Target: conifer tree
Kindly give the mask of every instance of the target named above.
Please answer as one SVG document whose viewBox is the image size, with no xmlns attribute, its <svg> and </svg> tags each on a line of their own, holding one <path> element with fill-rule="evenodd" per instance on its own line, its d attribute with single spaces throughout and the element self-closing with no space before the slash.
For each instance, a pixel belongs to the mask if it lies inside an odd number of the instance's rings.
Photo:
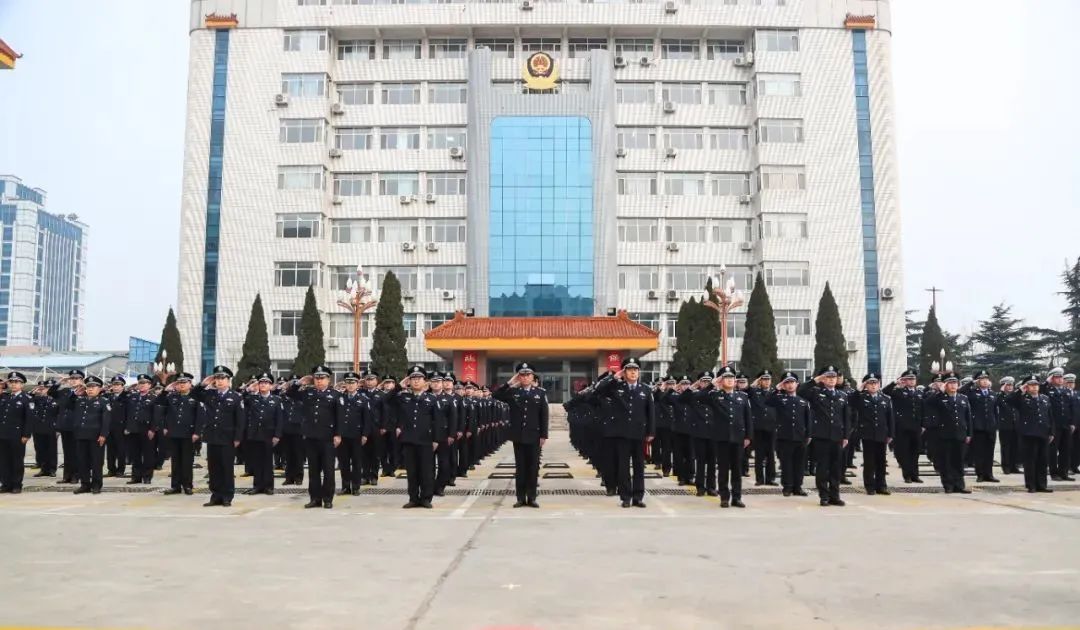
<svg viewBox="0 0 1080 630">
<path fill-rule="evenodd" d="M 774 314 L 762 275 L 759 271 L 747 306 L 745 330 L 739 367 L 752 381 L 760 371 L 767 369 L 772 372 L 775 378 L 783 372 L 778 356 L 776 328 Z"/>
<path fill-rule="evenodd" d="M 852 374 L 849 364 L 842 324 L 837 304 L 827 281 L 818 306 L 815 328 L 814 369 L 818 369 L 823 366 L 831 365 L 839 369 L 847 379 L 855 379 L 857 383 L 861 376 Z"/>
<path fill-rule="evenodd" d="M 309 285 L 305 298 L 297 341 L 298 351 L 293 366 L 294 373 L 298 375 L 309 375 L 315 367 L 325 362 L 325 355 L 324 336 L 321 318 L 316 302 L 313 287 Z"/>
<path fill-rule="evenodd" d="M 260 294 L 257 293 L 253 302 L 249 318 L 249 322 L 240 360 L 234 373 L 234 387 L 238 387 L 257 374 L 270 369 L 270 359 L 267 326 Z"/>
<path fill-rule="evenodd" d="M 373 339 L 371 351 L 371 369 L 382 375 L 397 379 L 402 378 L 408 367 L 408 360 L 406 346 L 406 338 L 403 321 L 404 313 L 401 297 L 401 284 L 393 272 L 387 272 L 382 283 L 381 292 L 375 312 Z"/>
</svg>

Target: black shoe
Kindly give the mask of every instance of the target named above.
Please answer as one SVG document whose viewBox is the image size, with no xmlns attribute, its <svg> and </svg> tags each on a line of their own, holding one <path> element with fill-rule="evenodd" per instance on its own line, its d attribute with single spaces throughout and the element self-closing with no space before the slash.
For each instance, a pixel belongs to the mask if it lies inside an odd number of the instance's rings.
<svg viewBox="0 0 1080 630">
<path fill-rule="evenodd" d="M 610 489 L 610 488 L 606 490 L 606 496 L 612 497 L 617 495 L 617 491 L 614 489 Z"/>
<path fill-rule="evenodd" d="M 994 483 L 1000 483 L 1000 480 L 994 477 L 989 477 L 984 479 L 985 482 Z"/>
<path fill-rule="evenodd" d="M 841 484 L 839 485 L 852 485 L 852 482 L 846 478 L 841 478 L 839 483 Z"/>
<path fill-rule="evenodd" d="M 333 505 L 331 501 L 327 501 L 323 503 L 322 507 L 325 509 L 332 509 Z"/>
<path fill-rule="evenodd" d="M 841 499 L 829 499 L 828 504 L 832 506 L 844 506 L 847 504 Z"/>
<path fill-rule="evenodd" d="M 830 505 L 830 503 L 828 499 L 820 499 L 819 503 L 821 504 L 819 505 L 825 507 Z"/>
<path fill-rule="evenodd" d="M 634 507 L 641 508 L 645 508 L 647 507 L 644 501 L 643 500 L 639 500 L 637 501 L 633 501 L 632 504 Z"/>
<path fill-rule="evenodd" d="M 622 501 L 621 503 L 621 507 L 624 508 L 628 508 L 631 506 L 631 502 L 629 501 Z"/>
<path fill-rule="evenodd" d="M 445 494 L 443 490 L 437 490 L 433 493 L 435 497 L 436 496 L 441 497 L 445 496 Z"/>
<path fill-rule="evenodd" d="M 913 478 L 912 478 L 911 482 L 914 483 L 919 484 L 923 484 L 924 482 L 921 478 L 917 477 Z"/>
<path fill-rule="evenodd" d="M 1038 491 L 1035 489 L 1031 488 L 1027 488 L 1027 493 L 1035 493 Z"/>
<path fill-rule="evenodd" d="M 904 483 L 912 483 L 912 479 L 908 477 L 904 477 L 904 480 L 903 478 Z"/>
<path fill-rule="evenodd" d="M 183 491 L 185 495 L 189 496 L 193 495 L 193 489 L 189 487 L 183 489 Z"/>
<path fill-rule="evenodd" d="M 528 501 L 527 504 L 530 508 L 539 508 L 540 506 L 536 500 L 534 499 L 535 500 Z M 644 507 L 643 504 L 642 507 Z"/>
<path fill-rule="evenodd" d="M 882 495 L 890 496 L 892 494 L 890 490 L 887 488 L 882 488 L 877 490 L 877 494 Z"/>
<path fill-rule="evenodd" d="M 95 488 L 97 487 L 93 488 L 89 491 L 93 494 L 96 495 L 101 493 L 101 488 Z"/>
<path fill-rule="evenodd" d="M 1054 474 L 1050 476 L 1050 479 L 1056 481 L 1062 481 L 1064 480 L 1060 475 Z"/>
<path fill-rule="evenodd" d="M 873 489 L 867 489 L 866 492 L 867 495 L 871 495 L 871 496 L 876 494 L 876 491 Z"/>
<path fill-rule="evenodd" d="M 744 503 L 739 499 L 734 499 L 731 504 L 733 507 L 740 508 L 744 508 L 746 507 Z"/>
<path fill-rule="evenodd" d="M 360 491 L 357 487 L 357 489 L 353 489 L 351 492 L 352 496 L 358 496 L 360 495 Z"/>
<path fill-rule="evenodd" d="M 57 485 L 64 485 L 77 483 L 73 480 L 69 479 L 61 479 L 56 482 Z"/>
<path fill-rule="evenodd" d="M 317 508 L 322 506 L 322 501 L 312 500 L 303 506 L 306 509 Z"/>
<path fill-rule="evenodd" d="M 1077 480 L 1073 477 L 1067 475 L 1062 477 L 1062 480 L 1065 481 L 1072 482 Z"/>
<path fill-rule="evenodd" d="M 722 499 L 720 505 L 721 508 L 729 508 L 730 506 L 730 501 L 726 499 Z"/>
<path fill-rule="evenodd" d="M 206 503 L 203 504 L 203 507 L 212 507 L 220 505 L 222 505 L 222 503 L 214 499 L 212 499 Z"/>
<path fill-rule="evenodd" d="M 702 497 L 706 495 L 706 491 L 702 489 L 698 489 L 696 492 L 696 496 L 698 497 Z"/>
<path fill-rule="evenodd" d="M 378 479 L 376 478 L 372 478 L 369 480 L 369 484 L 373 486 L 377 486 L 378 484 Z"/>
<path fill-rule="evenodd" d="M 127 481 L 125 485 L 133 485 L 142 483 L 142 481 L 138 479 L 132 479 L 128 481 Z"/>
<path fill-rule="evenodd" d="M 761 481 L 756 481 L 754 485 L 757 487 L 764 486 L 765 484 L 765 482 Z"/>
<path fill-rule="evenodd" d="M 341 488 L 343 489 L 338 490 L 336 494 L 339 496 L 349 494 L 351 493 L 351 489 L 347 487 Z"/>
<path fill-rule="evenodd" d="M 222 507 L 231 507 L 232 503 L 231 500 L 225 500 L 227 501 L 223 501 L 221 504 Z"/>
<path fill-rule="evenodd" d="M 433 504 L 429 501 L 424 501 L 419 504 L 420 508 L 429 509 L 433 509 Z"/>
<path fill-rule="evenodd" d="M 148 478 L 150 477 L 142 479 L 142 483 L 147 485 L 152 483 L 152 478 Z"/>
<path fill-rule="evenodd" d="M 767 486 L 779 486 L 780 484 L 774 481 L 768 481 L 764 484 Z"/>
<path fill-rule="evenodd" d="M 1042 493 L 1053 493 L 1054 491 L 1053 489 L 1045 488 L 1041 488 L 1037 489 L 1037 492 Z"/>
<path fill-rule="evenodd" d="M 714 497 L 718 496 L 718 495 L 717 491 L 713 490 L 706 489 L 705 493 L 709 496 Z"/>
<path fill-rule="evenodd" d="M 275 494 L 275 490 L 272 488 L 267 489 L 263 490 L 263 494 L 267 495 L 271 495 L 271 496 Z"/>
<path fill-rule="evenodd" d="M 456 482 L 452 479 L 451 480 L 447 482 L 447 486 L 451 487 L 455 487 L 456 486 Z"/>
<path fill-rule="evenodd" d="M 523 500 L 518 500 L 518 501 L 514 503 L 512 507 L 515 508 L 520 508 L 525 506 L 526 502 Z"/>
<path fill-rule="evenodd" d="M 45 477 L 49 474 L 45 472 L 39 472 L 31 476 L 37 478 L 41 477 Z"/>
<path fill-rule="evenodd" d="M 167 496 L 179 494 L 183 492 L 183 490 L 176 488 L 171 488 L 164 491 L 163 494 Z"/>
<path fill-rule="evenodd" d="M 788 489 L 783 489 L 782 494 L 784 497 L 788 497 L 792 496 L 792 491 Z"/>
<path fill-rule="evenodd" d="M 22 488 L 13 488 L 8 491 L 12 494 L 21 494 L 22 492 Z"/>
<path fill-rule="evenodd" d="M 970 494 L 973 492 L 969 489 L 965 488 L 960 488 L 962 489 L 957 489 L 956 492 L 962 494 Z"/>
<path fill-rule="evenodd" d="M 801 496 L 803 497 L 808 496 L 808 493 L 804 490 L 800 488 L 793 490 L 793 494 L 797 496 Z"/>
</svg>

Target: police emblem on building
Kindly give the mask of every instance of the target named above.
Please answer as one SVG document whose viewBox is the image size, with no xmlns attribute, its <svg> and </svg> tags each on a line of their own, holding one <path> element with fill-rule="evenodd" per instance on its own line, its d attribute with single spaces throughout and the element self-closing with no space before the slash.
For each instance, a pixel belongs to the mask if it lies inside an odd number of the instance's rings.
<svg viewBox="0 0 1080 630">
<path fill-rule="evenodd" d="M 523 79 L 527 88 L 534 90 L 552 90 L 558 83 L 558 71 L 555 60 L 547 52 L 535 52 L 526 59 L 523 69 Z"/>
</svg>

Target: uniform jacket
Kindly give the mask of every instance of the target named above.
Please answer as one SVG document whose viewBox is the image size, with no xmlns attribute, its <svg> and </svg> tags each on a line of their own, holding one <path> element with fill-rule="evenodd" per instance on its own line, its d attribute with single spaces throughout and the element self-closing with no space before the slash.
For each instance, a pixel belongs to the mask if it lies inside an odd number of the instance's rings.
<svg viewBox="0 0 1080 630">
<path fill-rule="evenodd" d="M 58 383 L 49 388 L 47 395 L 53 398 L 57 401 L 59 409 L 57 419 L 57 427 L 59 431 L 73 431 L 73 420 L 68 417 L 68 400 L 75 395 L 73 388 L 62 387 Z"/>
<path fill-rule="evenodd" d="M 694 402 L 713 408 L 710 440 L 725 442 L 741 443 L 743 439 L 751 437 L 753 432 L 753 424 L 749 398 L 746 393 L 739 391 L 726 392 L 720 389 L 712 387 L 693 392 Z"/>
<path fill-rule="evenodd" d="M 809 403 L 798 395 L 784 392 L 772 392 L 765 397 L 765 404 L 775 411 L 777 439 L 789 441 L 804 441 L 810 437 L 811 425 L 811 413 Z"/>
<path fill-rule="evenodd" d="M 456 434 L 459 430 L 459 413 L 458 402 L 455 395 L 446 393 L 441 393 L 436 396 L 439 402 L 439 412 L 443 417 L 441 422 L 446 428 L 446 437 L 456 437 Z"/>
<path fill-rule="evenodd" d="M 238 391 L 228 390 L 223 392 L 213 389 L 197 386 L 193 391 L 204 405 L 203 424 L 196 429 L 203 442 L 209 445 L 227 445 L 244 440 L 246 421 L 246 412 L 242 396 Z"/>
<path fill-rule="evenodd" d="M 447 433 L 446 428 L 442 421 L 444 417 L 439 410 L 439 402 L 435 395 L 427 391 L 416 394 L 409 390 L 396 389 L 394 394 L 386 399 L 392 407 L 396 420 L 396 428 L 402 431 L 398 438 L 401 443 L 422 445 L 445 441 Z"/>
<path fill-rule="evenodd" d="M 44 395 L 33 396 L 33 421 L 32 432 L 38 434 L 54 434 L 57 430 L 58 417 L 60 412 L 59 405 L 56 400 L 46 394 Z"/>
<path fill-rule="evenodd" d="M 1072 391 L 1062 387 L 1056 387 L 1044 382 L 1040 387 L 1040 393 L 1048 398 L 1050 403 L 1050 415 L 1053 428 L 1060 428 L 1075 425 L 1074 412 L 1074 397 Z"/>
<path fill-rule="evenodd" d="M 121 435 L 125 432 L 127 415 L 126 408 L 128 392 L 122 391 L 119 393 L 103 393 L 100 395 L 109 401 L 111 408 L 111 414 L 113 419 L 110 426 L 110 433 Z"/>
<path fill-rule="evenodd" d="M 1045 395 L 1030 396 L 1018 389 L 1005 396 L 1005 402 L 1017 410 L 1016 431 L 1023 436 L 1047 439 L 1051 434 L 1053 426 L 1051 414 L 1052 404 L 1051 399 Z"/>
<path fill-rule="evenodd" d="M 108 436 L 111 423 L 111 405 L 109 400 L 101 395 L 91 398 L 84 395 L 80 396 L 72 395 L 67 398 L 67 411 L 76 439 L 95 439 Z"/>
<path fill-rule="evenodd" d="M 285 413 L 281 397 L 272 393 L 264 396 L 256 392 L 244 395 L 244 403 L 246 427 L 244 437 L 248 440 L 268 442 L 275 438 L 281 439 L 284 431 Z"/>
<path fill-rule="evenodd" d="M 997 412 L 997 394 L 992 390 L 983 391 L 975 386 L 973 382 L 960 388 L 959 392 L 967 397 L 971 409 L 972 419 L 972 430 L 982 432 L 993 432 L 997 430 L 998 423 Z"/>
<path fill-rule="evenodd" d="M 384 405 L 385 393 L 381 390 L 377 388 L 370 390 L 364 388 L 360 388 L 359 393 L 367 398 L 369 405 L 369 420 L 372 425 L 372 430 L 375 435 L 381 429 L 385 429 L 384 416 Z"/>
<path fill-rule="evenodd" d="M 776 431 L 777 425 L 776 412 L 775 408 L 766 405 L 766 399 L 771 392 L 767 389 L 756 387 L 749 387 L 744 392 L 749 398 L 751 409 L 754 431 L 761 431 L 772 432 Z"/>
<path fill-rule="evenodd" d="M 864 391 L 856 391 L 849 394 L 848 399 L 852 414 L 854 427 L 861 439 L 874 442 L 884 442 L 895 437 L 895 421 L 891 398 L 879 392 L 875 397 Z"/>
<path fill-rule="evenodd" d="M 353 439 L 374 435 L 375 425 L 371 416 L 370 401 L 369 397 L 358 390 L 355 394 L 339 393 L 338 400 L 338 434 L 345 439 Z"/>
<path fill-rule="evenodd" d="M 655 414 L 655 425 L 656 429 L 671 429 L 673 418 L 673 405 L 662 403 L 665 393 L 656 388 L 651 394 L 653 399 Z"/>
<path fill-rule="evenodd" d="M 158 396 L 155 402 L 155 413 L 154 426 L 167 432 L 167 437 L 171 439 L 184 438 L 190 438 L 205 421 L 204 417 L 205 409 L 203 405 L 193 393 L 183 395 L 177 392 L 162 391 Z"/>
<path fill-rule="evenodd" d="M 938 430 L 939 439 L 956 440 L 964 440 L 972 436 L 971 408 L 967 398 L 962 394 L 958 393 L 954 396 L 949 396 L 943 392 L 933 391 L 924 398 L 926 406 L 932 409 L 933 426 Z"/>
<path fill-rule="evenodd" d="M 313 387 L 301 388 L 299 383 L 294 383 L 287 391 L 287 396 L 297 403 L 301 419 L 301 434 L 306 438 L 329 440 L 336 436 L 340 436 L 338 425 L 338 398 L 340 394 L 331 387 L 321 391 Z"/>
<path fill-rule="evenodd" d="M 6 392 L 0 395 L 0 439 L 7 440 L 18 440 L 22 438 L 31 436 L 33 427 L 33 412 L 34 406 L 32 397 L 25 392 L 14 393 Z"/>
<path fill-rule="evenodd" d="M 287 388 L 283 388 L 276 391 L 282 403 L 283 427 L 283 435 L 300 435 L 301 431 L 303 415 L 301 403 L 287 396 Z"/>
<path fill-rule="evenodd" d="M 493 392 L 493 397 L 508 405 L 509 415 L 508 437 L 510 441 L 525 444 L 537 444 L 540 438 L 547 439 L 549 426 L 549 405 L 545 389 L 534 386 L 529 388 L 519 387 L 511 387 L 505 383 Z"/>
<path fill-rule="evenodd" d="M 815 439 L 824 439 L 838 442 L 849 438 L 851 431 L 851 419 L 847 396 L 845 392 L 839 389 L 830 390 L 817 384 L 814 380 L 801 383 L 797 390 L 798 395 L 805 399 L 811 408 L 811 427 L 810 438 Z"/>
<path fill-rule="evenodd" d="M 134 390 L 127 395 L 124 407 L 124 431 L 130 434 L 146 433 L 151 430 L 156 430 L 154 420 L 155 404 L 157 397 L 149 393 L 143 395 Z"/>
<path fill-rule="evenodd" d="M 1017 420 L 1018 412 L 1017 408 L 1005 401 L 1009 395 L 1000 391 L 997 394 L 996 401 L 998 424 L 999 431 L 1016 431 L 1017 427 Z"/>
<path fill-rule="evenodd" d="M 896 430 L 901 431 L 920 431 L 923 426 L 923 393 L 914 387 L 899 387 L 894 383 L 889 383 L 882 388 L 882 392 L 891 398 Z"/>
<path fill-rule="evenodd" d="M 711 384 L 701 390 L 686 389 L 681 393 L 677 395 L 676 400 L 687 407 L 688 411 L 687 415 L 690 434 L 694 439 L 715 439 L 714 415 L 715 411 L 712 406 L 706 403 L 703 398 L 699 398 L 696 394 L 714 389 Z"/>
</svg>

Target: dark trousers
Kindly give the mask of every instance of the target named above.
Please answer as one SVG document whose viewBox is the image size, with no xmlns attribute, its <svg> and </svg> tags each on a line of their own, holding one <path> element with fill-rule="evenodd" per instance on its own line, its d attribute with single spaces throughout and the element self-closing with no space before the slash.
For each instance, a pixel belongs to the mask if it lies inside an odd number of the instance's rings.
<svg viewBox="0 0 1080 630">
<path fill-rule="evenodd" d="M 821 438 L 814 438 L 811 443 L 816 464 L 816 485 L 820 499 L 835 500 L 840 499 L 840 482 L 844 472 L 845 462 L 842 442 Z"/>
<path fill-rule="evenodd" d="M 439 443 L 436 453 L 437 467 L 437 472 L 434 484 L 435 492 L 443 492 L 448 483 L 453 479 L 456 474 L 456 467 L 452 458 L 454 446 L 445 442 L 445 440 Z"/>
<path fill-rule="evenodd" d="M 190 436 L 181 438 L 167 438 L 169 443 L 171 460 L 171 485 L 172 489 L 193 488 L 194 444 Z"/>
<path fill-rule="evenodd" d="M 434 492 L 434 458 L 430 444 L 418 444 L 400 443 L 407 476 L 409 498 L 410 502 L 417 503 L 431 502 Z"/>
<path fill-rule="evenodd" d="M 652 447 L 652 461 L 655 467 L 661 469 L 664 475 L 668 475 L 671 471 L 673 466 L 674 435 L 670 428 L 657 428 L 655 438 L 651 445 Z"/>
<path fill-rule="evenodd" d="M 1071 464 L 1070 469 L 1073 472 L 1080 472 L 1080 430 L 1078 430 L 1073 432 L 1072 437 L 1072 442 L 1070 456 L 1070 460 Z"/>
<path fill-rule="evenodd" d="M 160 431 L 155 434 L 154 442 L 156 451 L 155 469 L 160 469 L 163 467 L 164 463 L 169 457 L 170 448 L 169 439 Z"/>
<path fill-rule="evenodd" d="M 753 437 L 753 446 L 755 462 L 755 479 L 757 483 L 774 483 L 776 476 L 775 447 L 775 433 L 771 431 L 755 430 Z"/>
<path fill-rule="evenodd" d="M 697 490 L 716 491 L 716 463 L 717 455 L 716 442 L 705 438 L 694 438 L 695 467 L 695 485 Z"/>
<path fill-rule="evenodd" d="M 389 431 L 383 436 L 384 444 L 382 466 L 384 476 L 394 476 L 396 470 L 402 467 L 403 456 L 402 447 L 398 439 L 393 431 Z"/>
<path fill-rule="evenodd" d="M 369 437 L 366 444 L 361 446 L 362 460 L 362 472 L 361 479 L 373 484 L 377 482 L 381 467 L 383 442 L 377 432 Z"/>
<path fill-rule="evenodd" d="M 156 462 L 156 451 L 154 441 L 150 439 L 145 431 L 125 435 L 127 446 L 127 454 L 130 461 L 132 480 L 151 482 Z"/>
<path fill-rule="evenodd" d="M 887 483 L 885 474 L 886 466 L 886 442 L 863 440 L 863 473 L 864 487 L 869 491 L 887 490 Z"/>
<path fill-rule="evenodd" d="M 947 491 L 958 491 L 965 488 L 963 455 L 964 451 L 964 441 L 953 439 L 942 439 L 937 440 L 937 456 L 935 463 L 939 468 L 943 488 Z"/>
<path fill-rule="evenodd" d="M 1047 488 L 1048 465 L 1047 456 L 1048 445 L 1046 438 L 1030 436 L 1021 436 L 1021 446 L 1024 468 L 1025 487 L 1029 490 L 1039 490 Z"/>
<path fill-rule="evenodd" d="M 303 481 L 304 473 L 305 451 L 304 438 L 299 434 L 284 434 L 282 440 L 284 447 L 285 469 L 285 482 L 299 484 Z"/>
<path fill-rule="evenodd" d="M 58 467 L 57 436 L 55 432 L 51 431 L 47 433 L 35 433 L 33 437 L 35 453 L 35 459 L 42 473 L 49 475 L 55 475 Z"/>
<path fill-rule="evenodd" d="M 100 489 L 102 485 L 102 469 L 104 461 L 104 446 L 99 446 L 96 439 L 81 439 L 76 439 L 75 445 L 78 474 L 82 487 L 92 489 Z"/>
<path fill-rule="evenodd" d="M 1001 466 L 1003 474 L 1008 474 L 1016 471 L 1019 467 L 1019 436 L 1015 430 L 1003 430 L 999 430 L 999 435 L 1001 447 Z"/>
<path fill-rule="evenodd" d="M 243 444 L 247 463 L 250 467 L 253 478 L 252 488 L 257 491 L 274 490 L 274 468 L 273 445 L 271 441 L 265 440 L 246 440 Z"/>
<path fill-rule="evenodd" d="M 473 438 L 464 436 L 455 443 L 457 450 L 457 466 L 456 475 L 459 477 L 465 477 L 472 460 L 472 444 Z"/>
<path fill-rule="evenodd" d="M 616 490 L 618 486 L 618 480 L 616 463 L 618 447 L 618 438 L 606 437 L 602 440 L 599 461 L 599 469 L 603 484 L 608 490 Z"/>
<path fill-rule="evenodd" d="M 642 501 L 644 496 L 644 452 L 642 440 L 622 438 L 616 438 L 616 475 L 619 494 L 622 501 Z"/>
<path fill-rule="evenodd" d="M 359 488 L 363 473 L 363 467 L 361 437 L 342 437 L 341 443 L 336 449 L 336 453 L 342 489 L 346 492 Z"/>
<path fill-rule="evenodd" d="M 671 435 L 672 449 L 672 471 L 678 482 L 683 483 L 687 481 L 692 475 L 692 470 L 688 470 L 693 466 L 688 466 L 689 456 L 688 452 L 689 448 L 687 443 L 689 436 L 683 433 L 679 433 L 672 431 Z"/>
<path fill-rule="evenodd" d="M 741 499 L 743 460 L 745 452 L 742 439 L 736 442 L 714 442 L 717 455 L 718 491 L 722 500 L 732 499 L 737 500 Z"/>
<path fill-rule="evenodd" d="M 540 447 L 538 443 L 526 443 L 514 442 L 513 447 L 515 459 L 515 477 L 516 495 L 518 501 L 534 501 L 537 496 Z"/>
<path fill-rule="evenodd" d="M 893 447 L 897 463 L 901 470 L 904 480 L 908 481 L 918 478 L 918 470 L 919 448 L 921 433 L 920 429 L 898 429 L 893 443 Z"/>
<path fill-rule="evenodd" d="M 22 489 L 24 474 L 25 445 L 20 438 L 0 438 L 0 487 L 9 490 Z"/>
<path fill-rule="evenodd" d="M 317 503 L 332 503 L 335 489 L 334 474 L 334 448 L 332 440 L 328 438 L 304 438 L 309 473 L 308 488 L 310 500 Z"/>
<path fill-rule="evenodd" d="M 231 443 L 226 444 L 207 444 L 207 462 L 209 477 L 209 489 L 211 493 L 211 501 L 217 503 L 232 502 L 235 492 L 235 477 L 234 466 L 236 454 L 236 447 Z"/>
<path fill-rule="evenodd" d="M 106 467 L 109 473 L 122 476 L 125 472 L 127 462 L 124 436 L 121 432 L 115 431 L 111 431 L 106 440 Z"/>
<path fill-rule="evenodd" d="M 73 431 L 61 431 L 61 444 L 64 458 L 64 471 L 62 476 L 62 480 L 67 483 L 75 482 L 78 478 L 78 461 L 76 442 Z"/>
<path fill-rule="evenodd" d="M 1054 441 L 1049 444 L 1048 455 L 1048 463 L 1050 474 L 1063 477 L 1068 475 L 1070 471 L 1070 458 L 1072 435 L 1068 426 L 1060 426 L 1053 429 Z"/>
<path fill-rule="evenodd" d="M 972 462 L 978 480 L 993 478 L 993 463 L 996 441 L 996 434 L 992 431 L 974 431 L 971 444 Z"/>
<path fill-rule="evenodd" d="M 781 439 L 776 442 L 780 462 L 781 482 L 783 490 L 792 491 L 802 489 L 805 468 L 806 450 L 806 445 L 804 441 L 797 441 Z"/>
</svg>

